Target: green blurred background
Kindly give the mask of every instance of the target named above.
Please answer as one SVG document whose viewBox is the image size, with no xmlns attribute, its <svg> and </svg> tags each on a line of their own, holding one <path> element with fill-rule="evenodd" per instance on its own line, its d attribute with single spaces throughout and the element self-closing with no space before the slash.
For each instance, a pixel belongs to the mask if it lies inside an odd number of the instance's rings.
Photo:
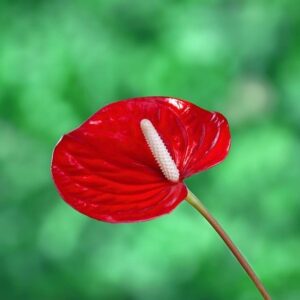
<svg viewBox="0 0 300 300">
<path fill-rule="evenodd" d="M 183 202 L 172 214 L 149 222 L 123 225 L 114 225 L 98 222 L 81 215 L 66 205 L 57 194 L 51 179 L 49 169 L 52 149 L 61 135 L 77 126 L 101 107 L 118 99 L 148 95 L 167 95 L 187 99 L 205 108 L 222 112 L 229 120 L 232 130 L 232 147 L 230 155 L 224 163 L 187 181 L 188 186 L 199 196 L 228 232 L 246 256 L 275 299 L 294 300 L 300 299 L 300 190 L 300 3 L 292 0 L 216 1 L 126 0 L 24 1 L 0 0 L 0 294 L 1 299 L 118 299 L 122 300 L 183 299 L 219 300 L 224 299 L 260 299 L 259 295 L 243 271 L 215 233 L 197 212 Z"/>
</svg>

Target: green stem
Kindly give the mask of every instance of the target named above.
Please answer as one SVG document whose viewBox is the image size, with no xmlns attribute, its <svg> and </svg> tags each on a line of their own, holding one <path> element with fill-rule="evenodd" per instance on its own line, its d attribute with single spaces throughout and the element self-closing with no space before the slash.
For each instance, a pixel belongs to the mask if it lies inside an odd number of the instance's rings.
<svg viewBox="0 0 300 300">
<path fill-rule="evenodd" d="M 223 240 L 230 250 L 235 257 L 246 272 L 257 288 L 265 300 L 271 300 L 270 296 L 257 276 L 251 267 L 238 249 L 234 244 L 230 238 L 214 218 L 207 210 L 201 202 L 192 192 L 188 190 L 188 194 L 185 200 L 190 203 L 195 209 L 199 211 L 202 215 L 211 225 Z"/>
</svg>

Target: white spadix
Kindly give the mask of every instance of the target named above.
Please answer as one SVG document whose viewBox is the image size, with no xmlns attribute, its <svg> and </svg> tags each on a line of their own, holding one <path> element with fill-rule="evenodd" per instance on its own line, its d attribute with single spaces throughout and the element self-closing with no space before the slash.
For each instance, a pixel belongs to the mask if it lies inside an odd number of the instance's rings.
<svg viewBox="0 0 300 300">
<path fill-rule="evenodd" d="M 140 123 L 141 129 L 152 154 L 153 155 L 161 170 L 165 177 L 170 181 L 174 182 L 178 182 L 180 175 L 179 171 L 166 146 L 157 131 L 149 119 L 143 119 Z"/>
</svg>

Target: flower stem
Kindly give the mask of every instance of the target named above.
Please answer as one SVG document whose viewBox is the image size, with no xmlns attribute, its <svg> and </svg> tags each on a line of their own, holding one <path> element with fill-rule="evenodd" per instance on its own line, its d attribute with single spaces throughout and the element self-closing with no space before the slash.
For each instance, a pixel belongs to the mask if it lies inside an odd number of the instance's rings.
<svg viewBox="0 0 300 300">
<path fill-rule="evenodd" d="M 257 288 L 265 300 L 271 300 L 270 296 L 257 276 L 251 267 L 238 249 L 234 244 L 230 238 L 222 228 L 220 225 L 214 218 L 207 210 L 198 198 L 188 189 L 188 194 L 185 200 L 190 203 L 195 209 L 199 211 L 202 215 L 211 225 L 223 240 L 230 250 L 235 257 L 246 272 Z"/>
</svg>

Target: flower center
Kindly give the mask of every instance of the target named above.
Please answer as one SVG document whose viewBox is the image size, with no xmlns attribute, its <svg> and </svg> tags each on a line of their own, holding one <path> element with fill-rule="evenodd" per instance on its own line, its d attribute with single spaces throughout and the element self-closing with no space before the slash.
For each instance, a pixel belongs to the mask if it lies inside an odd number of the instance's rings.
<svg viewBox="0 0 300 300">
<path fill-rule="evenodd" d="M 166 146 L 153 125 L 150 120 L 144 119 L 140 121 L 140 126 L 147 143 L 151 151 L 151 152 L 165 177 L 170 181 L 174 182 L 178 182 L 180 174 L 178 169 L 175 163 L 166 147 Z"/>
</svg>

